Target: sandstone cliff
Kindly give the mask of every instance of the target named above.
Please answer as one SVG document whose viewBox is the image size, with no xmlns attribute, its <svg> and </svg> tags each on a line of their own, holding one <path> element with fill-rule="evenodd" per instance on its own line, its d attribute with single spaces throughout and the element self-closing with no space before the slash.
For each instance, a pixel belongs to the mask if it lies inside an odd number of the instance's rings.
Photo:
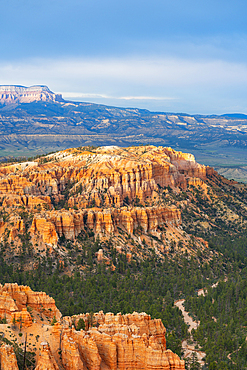
<svg viewBox="0 0 247 370">
<path fill-rule="evenodd" d="M 34 292 L 28 287 L 15 284 L 5 284 L 0 290 L 0 313 L 4 313 L 9 323 L 9 313 L 16 318 L 15 324 L 2 324 L 1 329 L 3 337 L 10 343 L 14 339 L 15 345 L 23 346 L 22 335 L 27 336 L 28 340 L 28 347 L 35 351 L 36 359 L 36 365 L 35 370 L 57 370 L 61 368 L 68 370 L 115 370 L 119 369 L 126 370 L 181 370 L 185 369 L 184 362 L 174 353 L 166 349 L 165 328 L 160 319 L 153 319 L 145 313 L 121 314 L 105 313 L 101 311 L 93 315 L 83 314 L 62 318 L 52 299 L 44 293 Z M 1 369 L 7 370 L 17 370 L 18 368 L 15 354 L 12 347 L 3 343 L 0 349 L 0 359 Z M 81 318 L 85 323 L 85 330 L 77 331 L 75 328 Z M 16 324 L 21 317 L 22 324 L 18 329 L 22 334 L 16 337 Z M 50 318 L 54 313 L 59 321 L 52 327 Z M 33 321 L 26 307 L 30 309 L 35 320 Z"/>
<path fill-rule="evenodd" d="M 0 319 L 6 319 L 8 323 L 16 323 L 20 326 L 24 327 L 28 327 L 32 325 L 32 319 L 30 314 L 27 310 L 27 308 L 32 309 L 44 315 L 49 319 L 52 319 L 54 316 L 58 321 L 61 317 L 61 314 L 55 305 L 54 299 L 50 297 L 44 292 L 35 292 L 31 290 L 29 286 L 19 286 L 15 283 L 11 284 L 7 282 L 4 286 L 0 285 Z"/>
<path fill-rule="evenodd" d="M 112 239 L 113 243 L 124 249 L 130 258 L 135 248 L 130 238 L 140 244 L 145 240 L 145 245 L 156 250 L 161 256 L 169 252 L 172 242 L 176 245 L 183 240 L 184 248 L 189 248 L 190 235 L 184 235 L 181 229 L 181 203 L 172 200 L 172 191 L 178 195 L 191 186 L 200 187 L 207 194 L 207 177 L 212 175 L 213 169 L 197 163 L 193 155 L 180 152 L 168 148 L 149 146 L 125 148 L 114 147 L 86 148 L 70 149 L 43 157 L 33 161 L 0 166 L 0 242 L 7 243 L 9 252 L 5 256 L 10 258 L 13 251 L 11 245 L 15 245 L 14 255 L 22 252 L 23 238 L 30 236 L 29 252 L 43 256 L 47 254 L 57 255 L 62 261 L 67 252 L 58 247 L 59 240 L 66 239 L 76 244 L 78 235 L 89 235 L 93 234 L 103 240 Z M 195 239 L 197 247 L 204 248 L 204 244 L 200 239 Z"/>
<path fill-rule="evenodd" d="M 94 314 L 93 323 L 97 327 L 88 327 L 87 331 L 78 331 L 68 328 L 72 323 L 76 324 L 80 318 L 84 318 L 86 322 L 89 318 L 89 314 L 70 317 L 65 317 L 61 329 L 61 342 L 62 360 L 63 366 L 67 369 L 77 369 L 100 370 L 101 368 L 110 370 L 125 369 L 175 369 L 184 369 L 184 361 L 181 361 L 178 356 L 166 349 L 165 334 L 166 330 L 160 320 L 151 320 L 150 316 L 144 313 L 140 314 L 137 313 L 125 315 L 118 314 L 116 316 L 110 313 L 104 315 L 102 312 Z"/>
</svg>

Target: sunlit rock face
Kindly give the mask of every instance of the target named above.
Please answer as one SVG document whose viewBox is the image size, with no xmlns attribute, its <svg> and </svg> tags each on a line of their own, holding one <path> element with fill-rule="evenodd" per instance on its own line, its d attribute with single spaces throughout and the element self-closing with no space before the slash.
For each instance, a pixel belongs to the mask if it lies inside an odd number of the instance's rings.
<svg viewBox="0 0 247 370">
<path fill-rule="evenodd" d="M 34 351 L 35 370 L 56 370 L 60 369 L 71 370 L 128 370 L 185 370 L 184 361 L 166 347 L 166 330 L 160 319 L 153 319 L 145 313 L 117 314 L 100 312 L 92 314 L 84 314 L 62 317 L 55 304 L 54 300 L 43 292 L 34 292 L 27 286 L 19 286 L 15 284 L 6 284 L 0 288 L 0 312 L 7 320 L 7 324 L 1 324 L 1 335 L 8 340 L 9 345 L 3 343 L 0 349 L 0 364 L 2 370 L 18 370 L 16 356 L 11 343 L 15 343 L 14 350 L 23 345 L 27 337 L 28 350 Z M 85 330 L 76 330 L 80 321 L 83 321 Z M 16 336 L 17 332 L 22 334 Z"/>
<path fill-rule="evenodd" d="M 64 317 L 60 328 L 55 329 L 56 335 L 61 334 L 61 342 L 62 360 L 63 366 L 67 369 L 86 369 L 91 370 L 104 368 L 109 370 L 126 369 L 176 369 L 185 369 L 184 361 L 180 360 L 178 356 L 166 348 L 165 334 L 166 330 L 160 320 L 151 320 L 150 316 L 144 313 L 136 313 L 124 315 L 120 313 L 116 315 L 110 313 L 104 314 L 102 311 L 93 315 L 93 319 L 89 314 L 83 314 L 70 317 Z M 71 325 L 77 325 L 79 320 L 83 318 L 86 326 L 87 330 L 76 331 L 73 327 L 71 330 Z"/>
<path fill-rule="evenodd" d="M 49 344 L 46 342 L 41 342 L 41 348 L 38 359 L 37 364 L 37 365 L 35 368 L 35 370 L 59 370 L 59 368 L 51 352 Z"/>
<path fill-rule="evenodd" d="M 21 327 L 27 327 L 31 326 L 33 322 L 30 314 L 27 310 L 28 306 L 31 310 L 33 309 L 38 312 L 43 313 L 49 318 L 55 317 L 58 321 L 62 315 L 55 305 L 54 299 L 50 297 L 44 292 L 36 292 L 32 291 L 30 287 L 16 284 L 17 283 L 6 283 L 4 286 L 0 285 L 0 319 L 6 319 L 8 323 L 20 323 Z"/>
<path fill-rule="evenodd" d="M 179 203 L 167 201 L 166 195 L 172 189 L 178 194 L 183 192 L 189 186 L 197 186 L 207 191 L 206 179 L 214 170 L 196 162 L 193 155 L 176 151 L 170 148 L 146 146 L 123 148 L 115 146 L 97 147 L 86 147 L 69 149 L 22 163 L 4 164 L 0 165 L 0 242 L 7 242 L 15 256 L 21 253 L 22 239 L 28 232 L 33 253 L 49 253 L 57 247 L 61 237 L 74 243 L 79 235 L 91 232 L 95 235 L 105 239 L 122 234 L 128 244 L 127 238 L 134 235 L 137 230 L 140 235 L 141 241 L 153 235 L 164 243 L 169 231 L 170 235 L 180 235 L 177 241 L 183 237 L 181 229 L 181 207 Z M 56 248 L 62 259 L 62 252 Z M 125 252 L 132 253 L 130 248 Z"/>
<path fill-rule="evenodd" d="M 19 370 L 17 363 L 16 356 L 14 352 L 13 347 L 7 344 L 2 344 L 0 348 L 0 361 L 1 369 L 4 370 Z"/>
<path fill-rule="evenodd" d="M 42 101 L 48 102 L 62 101 L 62 95 L 51 92 L 47 86 L 43 86 L 37 85 L 29 87 L 9 85 L 0 85 L 0 103 L 5 104 L 26 103 L 30 103 L 34 101 Z"/>
</svg>

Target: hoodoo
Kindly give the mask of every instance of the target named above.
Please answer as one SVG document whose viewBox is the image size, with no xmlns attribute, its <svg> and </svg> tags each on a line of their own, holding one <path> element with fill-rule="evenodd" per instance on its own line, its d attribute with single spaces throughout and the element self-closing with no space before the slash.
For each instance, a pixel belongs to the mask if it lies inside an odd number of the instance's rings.
<svg viewBox="0 0 247 370">
<path fill-rule="evenodd" d="M 181 370 L 185 369 L 183 360 L 171 351 L 166 349 L 166 343 L 165 336 L 166 330 L 160 319 L 153 319 L 145 313 L 136 313 L 123 315 L 120 313 L 116 315 L 109 313 L 105 314 L 101 311 L 93 315 L 83 314 L 72 316 L 62 317 L 52 298 L 41 292 L 34 292 L 28 287 L 15 284 L 5 284 L 0 290 L 0 304 L 1 316 L 6 318 L 6 324 L 1 326 L 2 335 L 8 341 L 8 345 L 4 343 L 0 348 L 0 363 L 2 369 L 18 370 L 16 356 L 12 346 L 13 343 L 18 353 L 18 347 L 23 345 L 22 335 L 28 335 L 28 351 L 35 351 L 36 370 L 57 370 L 61 367 L 66 370 L 98 370 L 102 369 L 113 370 L 121 369 L 140 370 Z M 14 314 L 28 312 L 29 320 L 22 316 L 13 320 Z M 85 324 L 85 330 L 76 330 L 79 320 L 83 320 Z M 57 317 L 57 322 L 52 326 L 52 317 Z M 16 336 L 17 329 L 21 330 L 21 336 Z M 36 319 L 32 320 L 27 308 Z"/>
<path fill-rule="evenodd" d="M 150 146 L 123 148 L 112 146 L 108 147 L 89 148 L 85 147 L 61 151 L 32 161 L 0 166 L 0 210 L 3 217 L 0 221 L 0 241 L 7 241 L 10 248 L 14 243 L 14 253 L 18 255 L 21 250 L 22 237 L 26 232 L 32 246 L 32 252 L 40 254 L 60 254 L 61 258 L 66 254 L 57 246 L 63 239 L 75 242 L 79 235 L 93 234 L 103 240 L 110 239 L 119 246 L 125 248 L 127 253 L 133 253 L 129 238 L 139 232 L 138 243 L 145 241 L 146 245 L 155 246 L 159 253 L 168 252 L 170 247 L 170 241 L 175 240 L 177 245 L 180 239 L 186 244 L 190 238 L 185 236 L 181 228 L 181 210 L 185 205 L 186 201 L 180 205 L 176 202 L 171 203 L 168 197 L 171 187 L 179 194 L 190 186 L 198 185 L 207 192 L 205 181 L 209 175 L 213 173 L 213 169 L 197 163 L 193 155 L 180 152 L 167 148 Z M 198 239 L 194 241 L 204 249 L 204 243 Z M 155 239 L 161 241 L 153 245 Z M 113 241 L 119 235 L 120 240 Z"/>
</svg>

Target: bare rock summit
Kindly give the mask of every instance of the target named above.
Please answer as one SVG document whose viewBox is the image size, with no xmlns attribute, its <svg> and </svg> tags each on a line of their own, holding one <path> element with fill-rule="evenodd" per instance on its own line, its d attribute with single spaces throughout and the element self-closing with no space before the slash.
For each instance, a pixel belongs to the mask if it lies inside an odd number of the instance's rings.
<svg viewBox="0 0 247 370">
<path fill-rule="evenodd" d="M 6 105 L 10 104 L 29 103 L 36 101 L 55 102 L 63 101 L 61 94 L 56 94 L 49 90 L 48 86 L 36 85 L 30 87 L 11 85 L 0 85 L 0 103 Z"/>
</svg>

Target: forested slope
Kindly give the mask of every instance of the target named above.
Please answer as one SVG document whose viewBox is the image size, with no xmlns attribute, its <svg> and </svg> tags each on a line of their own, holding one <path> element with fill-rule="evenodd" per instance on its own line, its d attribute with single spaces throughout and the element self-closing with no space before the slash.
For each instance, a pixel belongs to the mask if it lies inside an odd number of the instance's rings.
<svg viewBox="0 0 247 370">
<path fill-rule="evenodd" d="M 206 369 L 241 369 L 246 367 L 245 340 L 247 333 L 245 315 L 247 251 L 247 200 L 246 185 L 227 180 L 212 170 L 196 164 L 193 158 L 171 150 L 146 146 L 124 150 L 115 148 L 118 161 L 114 162 L 119 164 L 123 158 L 131 158 L 132 167 L 122 165 L 121 170 L 131 171 L 142 163 L 142 174 L 153 174 L 145 184 L 131 180 L 135 187 L 127 194 L 119 192 L 119 166 L 116 173 L 109 167 L 102 177 L 115 179 L 102 184 L 98 159 L 106 158 L 108 148 L 82 148 L 37 159 L 32 166 L 28 163 L 7 165 L 1 167 L 2 179 L 0 183 L 1 189 L 7 189 L 1 204 L 2 220 L 0 229 L 2 233 L 0 282 L 15 282 L 29 285 L 32 289 L 46 292 L 55 298 L 58 307 L 64 315 L 101 310 L 126 313 L 134 311 L 149 313 L 153 318 L 161 318 L 167 330 L 168 347 L 180 355 L 182 340 L 189 336 L 180 311 L 174 305 L 175 300 L 185 297 L 187 309 L 202 322 L 199 328 L 193 335 L 206 353 Z M 161 208 L 167 210 L 161 224 L 157 213 Z M 63 161 L 68 161 L 68 155 L 75 164 L 69 168 L 62 165 Z M 77 172 L 74 176 L 78 156 L 83 156 L 84 167 L 79 163 Z M 197 297 L 197 290 L 205 287 L 208 293 L 204 296 Z M 12 192 L 21 191 L 22 186 L 26 193 L 20 197 Z M 111 215 L 111 218 L 97 218 L 96 214 Z M 156 164 L 155 171 L 150 172 L 150 163 Z M 84 181 L 81 187 L 77 185 L 78 179 Z M 57 194 L 51 193 L 51 187 L 58 190 Z M 192 369 L 197 366 L 195 362 L 187 367 Z M 216 288 L 209 287 L 220 281 Z M 83 217 L 79 218 L 84 204 Z M 18 223 L 12 218 L 15 212 Z M 27 192 L 28 186 L 35 194 Z M 78 176 L 82 169 L 85 176 Z M 149 172 L 145 172 L 145 166 L 149 166 Z M 74 219 L 66 217 L 71 213 Z M 77 223 L 68 223 L 75 219 Z M 29 184 L 31 178 L 33 188 Z"/>
</svg>

